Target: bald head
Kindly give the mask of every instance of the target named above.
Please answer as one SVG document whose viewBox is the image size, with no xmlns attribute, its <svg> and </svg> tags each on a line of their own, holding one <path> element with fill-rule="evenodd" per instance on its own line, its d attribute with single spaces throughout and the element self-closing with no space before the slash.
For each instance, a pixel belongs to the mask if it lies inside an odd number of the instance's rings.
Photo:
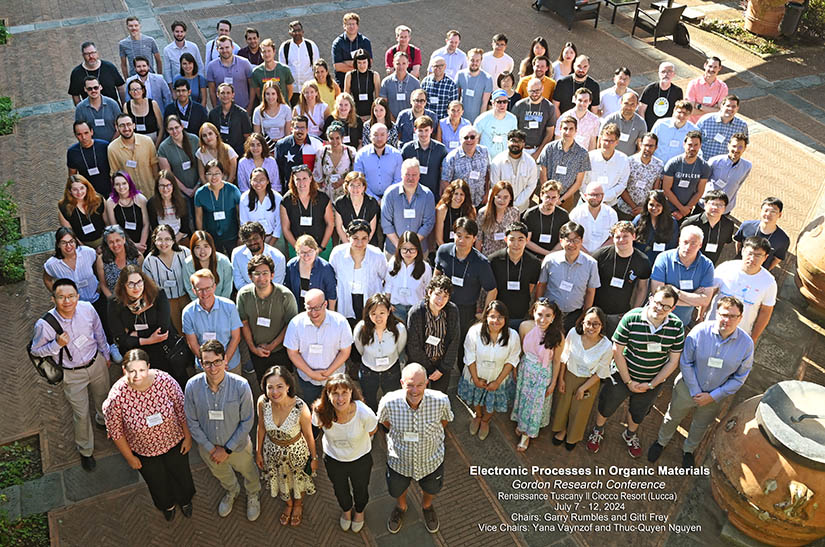
<svg viewBox="0 0 825 547">
<path fill-rule="evenodd" d="M 406 379 L 413 379 L 418 375 L 422 375 L 426 378 L 426 369 L 421 365 L 417 363 L 412 362 L 407 364 L 402 371 L 402 381 Z"/>
<path fill-rule="evenodd" d="M 324 292 L 320 289 L 315 288 L 310 290 L 306 292 L 305 297 L 305 302 L 308 307 L 320 305 L 324 301 L 325 297 Z"/>
</svg>

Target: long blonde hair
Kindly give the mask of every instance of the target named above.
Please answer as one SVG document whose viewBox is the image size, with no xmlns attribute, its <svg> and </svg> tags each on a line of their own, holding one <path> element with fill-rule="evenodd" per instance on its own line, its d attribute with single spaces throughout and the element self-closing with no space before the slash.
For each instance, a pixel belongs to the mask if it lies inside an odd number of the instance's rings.
<svg viewBox="0 0 825 547">
<path fill-rule="evenodd" d="M 227 150 L 227 146 L 223 141 L 220 133 L 217 127 L 210 122 L 205 122 L 201 127 L 198 133 L 199 139 L 199 147 L 202 153 L 209 153 L 203 138 L 204 129 L 211 129 L 215 134 L 217 138 L 216 148 L 217 152 L 217 160 L 220 164 L 224 173 L 228 173 L 230 166 L 230 159 Z"/>
</svg>

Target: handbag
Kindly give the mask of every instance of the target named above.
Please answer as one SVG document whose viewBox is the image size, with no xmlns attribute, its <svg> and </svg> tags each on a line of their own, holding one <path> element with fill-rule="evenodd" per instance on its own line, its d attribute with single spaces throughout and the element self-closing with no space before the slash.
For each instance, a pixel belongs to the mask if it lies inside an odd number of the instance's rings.
<svg viewBox="0 0 825 547">
<path fill-rule="evenodd" d="M 162 345 L 162 349 L 171 370 L 182 371 L 194 363 L 194 356 L 184 336 L 173 335 L 170 331 L 170 335 Z"/>
</svg>

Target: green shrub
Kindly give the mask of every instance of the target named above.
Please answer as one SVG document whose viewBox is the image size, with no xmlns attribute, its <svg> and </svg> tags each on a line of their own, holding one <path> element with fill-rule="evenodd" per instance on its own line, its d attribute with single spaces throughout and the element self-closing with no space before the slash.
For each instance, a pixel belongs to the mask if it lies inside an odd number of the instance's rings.
<svg viewBox="0 0 825 547">
<path fill-rule="evenodd" d="M 825 0 L 810 0 L 808 8 L 803 15 L 800 22 L 799 33 L 806 38 L 820 41 L 825 40 Z"/>
<path fill-rule="evenodd" d="M 12 112 L 12 100 L 8 97 L 0 97 L 0 136 L 11 134 L 13 131 L 14 127 L 20 116 Z"/>
<path fill-rule="evenodd" d="M 0 186 L 0 284 L 6 284 L 15 283 L 23 280 L 25 275 L 23 248 L 18 244 L 21 237 L 17 216 L 18 209 L 7 188 L 13 183 L 9 181 Z"/>
<path fill-rule="evenodd" d="M 7 28 L 4 23 L 4 21 L 0 20 L 0 45 L 5 45 L 7 42 L 10 35 Z"/>
<path fill-rule="evenodd" d="M 0 547 L 47 547 L 50 545 L 48 520 L 46 513 L 28 516 L 13 522 L 8 521 L 6 516 L 3 512 L 0 516 Z"/>
</svg>

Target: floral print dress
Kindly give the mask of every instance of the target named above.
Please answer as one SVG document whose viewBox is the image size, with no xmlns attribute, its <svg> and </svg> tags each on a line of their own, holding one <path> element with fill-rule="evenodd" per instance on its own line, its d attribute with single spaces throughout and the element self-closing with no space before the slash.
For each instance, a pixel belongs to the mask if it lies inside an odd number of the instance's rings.
<svg viewBox="0 0 825 547">
<path fill-rule="evenodd" d="M 305 402 L 296 397 L 295 404 L 282 424 L 278 427 L 273 418 L 271 401 L 265 400 L 263 404 L 264 423 L 266 432 L 263 448 L 263 455 L 266 480 L 269 485 L 272 497 L 280 497 L 283 501 L 288 501 L 292 497 L 300 500 L 304 494 L 311 495 L 315 493 L 315 487 L 311 476 L 304 472 L 310 454 L 305 438 L 301 435 L 300 416 Z M 274 441 L 288 441 L 300 435 L 298 440 L 287 446 L 281 446 Z"/>
</svg>

